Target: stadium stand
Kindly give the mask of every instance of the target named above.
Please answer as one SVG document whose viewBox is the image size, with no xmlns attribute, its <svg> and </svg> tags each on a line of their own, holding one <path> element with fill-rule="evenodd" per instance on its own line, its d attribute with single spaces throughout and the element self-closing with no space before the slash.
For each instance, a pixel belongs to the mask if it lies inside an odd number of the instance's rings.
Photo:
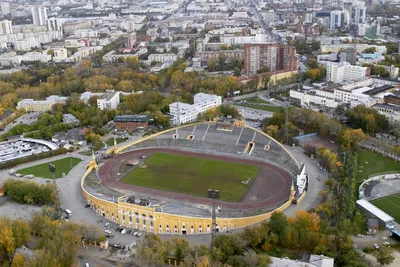
<svg viewBox="0 0 400 267">
<path fill-rule="evenodd" d="M 295 175 L 299 169 L 293 159 L 286 152 L 282 147 L 277 144 L 271 139 L 266 136 L 261 134 L 250 128 L 238 126 L 234 127 L 233 131 L 217 130 L 216 124 L 205 124 L 191 125 L 180 128 L 175 131 L 167 132 L 134 145 L 129 150 L 133 149 L 151 147 L 174 147 L 187 149 L 197 151 L 205 151 L 228 154 L 238 155 L 242 155 L 244 151 L 249 142 L 254 142 L 254 148 L 250 155 L 243 155 L 255 158 L 259 160 L 271 162 L 284 167 Z M 188 135 L 195 135 L 192 140 L 188 139 Z M 175 139 L 173 137 L 174 133 L 179 136 Z M 270 146 L 268 150 L 264 149 L 266 145 Z"/>
</svg>

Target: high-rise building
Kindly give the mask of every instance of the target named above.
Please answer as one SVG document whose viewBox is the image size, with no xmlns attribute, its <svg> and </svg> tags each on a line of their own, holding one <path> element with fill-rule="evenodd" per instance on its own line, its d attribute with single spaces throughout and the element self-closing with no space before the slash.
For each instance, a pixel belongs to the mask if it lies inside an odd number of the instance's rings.
<svg viewBox="0 0 400 267">
<path fill-rule="evenodd" d="M 283 44 L 271 43 L 257 43 L 253 44 L 244 44 L 244 72 L 247 74 L 255 74 L 259 70 L 265 67 L 268 67 L 269 71 L 284 70 L 297 70 L 297 64 L 296 49 L 292 46 L 288 46 Z"/>
<path fill-rule="evenodd" d="M 12 34 L 13 32 L 12 26 L 12 22 L 8 20 L 2 20 L 4 21 L 0 21 L 0 35 Z"/>
<path fill-rule="evenodd" d="M 47 19 L 47 23 L 48 31 L 62 31 L 63 29 L 61 20 L 57 18 L 49 18 L 51 19 Z"/>
<path fill-rule="evenodd" d="M 340 62 L 348 62 L 353 65 L 355 64 L 357 60 L 357 56 L 356 52 L 354 48 L 345 48 L 340 51 L 340 56 L 339 54 L 340 60 Z"/>
<path fill-rule="evenodd" d="M 330 21 L 329 28 L 332 29 L 340 28 L 342 25 L 342 16 L 343 12 L 338 10 L 333 10 L 335 11 L 331 11 L 330 16 Z"/>
<path fill-rule="evenodd" d="M 33 9 L 32 7 L 32 12 L 33 24 L 38 26 L 45 25 L 46 25 L 47 21 L 47 11 L 46 7 L 34 7 Z"/>
<path fill-rule="evenodd" d="M 134 48 L 134 46 L 136 42 L 136 33 L 129 32 L 129 34 L 128 32 L 124 38 L 125 43 L 124 47 L 127 48 Z"/>
<path fill-rule="evenodd" d="M 360 24 L 365 23 L 366 14 L 366 10 L 365 3 L 361 2 L 359 4 L 358 2 L 356 6 L 354 6 L 354 21 L 356 25 Z"/>
<path fill-rule="evenodd" d="M 10 3 L 8 2 L 2 2 L 0 3 L 1 13 L 2 15 L 6 15 L 10 13 Z"/>
</svg>

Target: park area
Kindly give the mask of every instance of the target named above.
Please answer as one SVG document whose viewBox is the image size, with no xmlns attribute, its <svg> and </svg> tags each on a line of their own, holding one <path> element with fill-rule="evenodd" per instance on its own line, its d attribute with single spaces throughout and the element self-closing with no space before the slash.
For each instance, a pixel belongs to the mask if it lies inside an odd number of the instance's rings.
<svg viewBox="0 0 400 267">
<path fill-rule="evenodd" d="M 75 167 L 77 164 L 81 162 L 81 159 L 72 157 L 69 157 L 58 160 L 57 160 L 50 162 L 41 164 L 19 170 L 16 172 L 22 175 L 34 175 L 35 177 L 48 178 L 52 178 L 52 174 L 49 169 L 49 164 L 54 164 L 56 169 L 55 176 L 55 178 L 63 178 L 62 174 L 65 173 L 65 175 L 67 175 L 71 169 Z"/>
<path fill-rule="evenodd" d="M 377 153 L 366 150 L 361 150 L 358 152 L 359 170 L 361 175 L 362 173 L 363 179 L 367 179 L 369 175 L 371 175 L 386 172 L 396 171 L 400 171 L 400 163 L 388 158 L 381 155 Z"/>
<path fill-rule="evenodd" d="M 207 197 L 207 189 L 216 189 L 220 190 L 221 200 L 237 202 L 243 200 L 250 187 L 241 182 L 250 179 L 254 180 L 260 172 L 260 167 L 256 166 L 236 163 L 226 161 L 184 156 L 174 154 L 155 152 L 141 164 L 121 179 L 121 182 L 129 184 L 185 194 L 203 197 Z"/>
<path fill-rule="evenodd" d="M 270 105 L 271 104 L 267 101 L 261 99 L 257 96 L 253 97 L 251 97 L 243 100 L 239 100 L 234 102 L 234 105 L 246 107 L 260 110 L 272 112 L 278 112 L 282 110 L 282 107 Z"/>
<path fill-rule="evenodd" d="M 391 195 L 381 198 L 371 201 L 371 203 L 385 212 L 391 216 L 396 220 L 396 222 L 400 223 L 400 194 L 393 194 L 395 195 Z"/>
</svg>

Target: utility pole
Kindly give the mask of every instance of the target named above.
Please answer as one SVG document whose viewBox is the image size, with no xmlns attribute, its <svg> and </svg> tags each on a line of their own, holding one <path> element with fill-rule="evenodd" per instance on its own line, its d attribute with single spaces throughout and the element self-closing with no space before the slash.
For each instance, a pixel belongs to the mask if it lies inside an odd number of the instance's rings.
<svg viewBox="0 0 400 267">
<path fill-rule="evenodd" d="M 55 176 L 56 168 L 54 164 L 49 164 L 49 170 L 52 174 L 53 186 L 54 199 L 54 203 L 56 215 L 56 219 L 60 219 L 61 217 L 61 210 L 59 194 L 59 190 L 56 184 L 55 180 Z"/>
<path fill-rule="evenodd" d="M 208 189 L 208 190 L 207 194 L 208 198 L 212 199 L 212 241 L 215 239 L 217 230 L 216 215 L 216 209 L 215 200 L 220 198 L 220 194 L 219 190 Z"/>
</svg>

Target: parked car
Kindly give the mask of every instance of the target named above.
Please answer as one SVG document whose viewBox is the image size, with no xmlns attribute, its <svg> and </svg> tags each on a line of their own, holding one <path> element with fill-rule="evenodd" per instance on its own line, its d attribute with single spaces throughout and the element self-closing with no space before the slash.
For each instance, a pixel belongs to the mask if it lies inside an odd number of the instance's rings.
<svg viewBox="0 0 400 267">
<path fill-rule="evenodd" d="M 83 259 L 85 257 L 83 255 L 79 255 L 77 256 L 79 259 Z"/>
<path fill-rule="evenodd" d="M 110 223 L 106 223 L 105 222 L 104 227 L 109 227 L 110 225 Z"/>
<path fill-rule="evenodd" d="M 137 237 L 140 237 L 144 234 L 140 232 L 139 232 L 137 235 Z"/>
<path fill-rule="evenodd" d="M 121 232 L 122 235 L 126 234 L 127 230 L 125 229 L 124 228 Z"/>
<path fill-rule="evenodd" d="M 105 233 L 110 234 L 112 233 L 111 230 L 105 230 Z"/>
<path fill-rule="evenodd" d="M 114 238 L 114 235 L 107 234 L 106 237 L 111 239 Z"/>
</svg>

